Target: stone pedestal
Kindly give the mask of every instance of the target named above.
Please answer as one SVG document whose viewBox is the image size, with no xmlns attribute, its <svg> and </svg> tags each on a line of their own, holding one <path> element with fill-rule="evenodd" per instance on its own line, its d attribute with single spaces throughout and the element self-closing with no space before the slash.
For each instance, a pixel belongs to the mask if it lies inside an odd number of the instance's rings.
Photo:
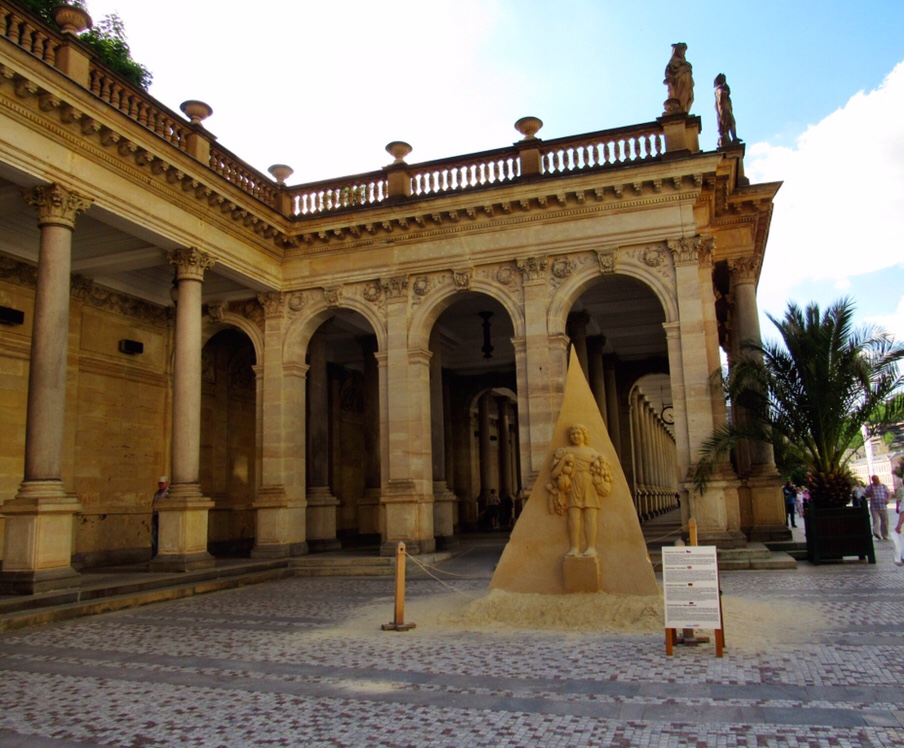
<svg viewBox="0 0 904 748">
<path fill-rule="evenodd" d="M 595 593 L 601 591 L 601 577 L 599 563 L 599 559 L 595 557 L 565 557 L 562 563 L 564 583 L 564 590 L 565 594 L 576 593 Z"/>
<path fill-rule="evenodd" d="M 168 495 L 157 506 L 159 517 L 159 538 L 158 555 L 150 562 L 149 569 L 155 572 L 183 572 L 214 567 L 216 561 L 207 551 L 208 525 L 208 512 L 214 505 L 210 499 L 202 495 L 198 484 L 175 484 L 170 487 Z"/>
<path fill-rule="evenodd" d="M 328 486 L 310 488 L 307 493 L 306 523 L 307 527 L 307 540 L 309 549 L 313 552 L 322 552 L 341 549 L 341 545 L 336 536 L 336 515 L 339 502 L 337 498 L 331 494 Z"/>
<path fill-rule="evenodd" d="M 761 476 L 748 478 L 747 483 L 751 498 L 752 525 L 749 533 L 751 542 L 782 541 L 791 539 L 791 530 L 786 525 L 784 506 L 781 490 L 782 480 L 773 469 L 774 476 Z"/>
<path fill-rule="evenodd" d="M 30 594 L 79 586 L 81 576 L 71 568 L 73 525 L 74 515 L 82 509 L 76 498 L 64 493 L 60 481 L 24 481 L 15 499 L 2 507 L 6 519 L 4 555 L 0 580 L 0 594 Z"/>
<path fill-rule="evenodd" d="M 305 538 L 306 510 L 304 502 L 293 502 L 288 499 L 281 486 L 262 487 L 253 506 L 256 511 L 256 524 L 255 545 L 251 553 L 252 558 L 282 558 L 307 554 L 308 548 Z"/>
</svg>

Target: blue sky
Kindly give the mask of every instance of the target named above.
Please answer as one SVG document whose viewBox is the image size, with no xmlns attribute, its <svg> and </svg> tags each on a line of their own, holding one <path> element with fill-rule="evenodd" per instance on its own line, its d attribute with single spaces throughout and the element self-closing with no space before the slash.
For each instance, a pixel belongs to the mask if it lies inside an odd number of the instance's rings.
<svg viewBox="0 0 904 748">
<path fill-rule="evenodd" d="M 568 0 L 553 3 L 534 0 L 276 0 L 200 2 L 166 0 L 86 0 L 95 20 L 116 11 L 124 21 L 134 56 L 155 74 L 151 93 L 176 111 L 185 99 L 202 99 L 215 111 L 205 124 L 221 144 L 262 171 L 275 162 L 293 166 L 292 184 L 374 170 L 391 161 L 383 146 L 395 139 L 411 143 L 410 163 L 505 146 L 519 138 L 512 123 L 529 113 L 545 121 L 539 137 L 551 138 L 650 121 L 661 114 L 666 91 L 662 75 L 674 42 L 685 41 L 696 81 L 694 112 L 703 118 L 702 147 L 712 149 L 716 139 L 711 81 L 724 72 L 731 88 L 739 136 L 747 143 L 746 169 L 753 181 L 781 181 L 759 292 L 761 310 L 780 317 L 788 300 L 825 305 L 847 294 L 856 301 L 860 320 L 879 323 L 904 338 L 904 1 L 767 0 L 756 3 Z"/>
</svg>

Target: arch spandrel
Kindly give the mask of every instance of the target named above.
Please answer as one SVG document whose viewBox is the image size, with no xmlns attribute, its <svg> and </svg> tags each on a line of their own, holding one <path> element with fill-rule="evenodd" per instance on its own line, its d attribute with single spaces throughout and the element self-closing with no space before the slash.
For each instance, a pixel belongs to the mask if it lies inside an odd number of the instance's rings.
<svg viewBox="0 0 904 748">
<path fill-rule="evenodd" d="M 218 312 L 215 316 L 205 315 L 202 330 L 202 347 L 218 333 L 226 329 L 235 328 L 246 334 L 251 341 L 253 346 L 256 360 L 259 364 L 264 362 L 264 345 L 263 332 L 255 322 L 234 312 L 225 309 Z"/>
<path fill-rule="evenodd" d="M 638 280 L 653 292 L 665 314 L 665 324 L 678 320 L 678 310 L 673 259 L 664 245 L 651 244 L 637 248 L 605 250 L 592 255 L 585 253 L 557 257 L 550 260 L 550 275 L 553 288 L 547 318 L 547 324 L 550 335 L 566 334 L 567 317 L 581 296 L 601 278 L 608 276 L 623 276 Z"/>
</svg>

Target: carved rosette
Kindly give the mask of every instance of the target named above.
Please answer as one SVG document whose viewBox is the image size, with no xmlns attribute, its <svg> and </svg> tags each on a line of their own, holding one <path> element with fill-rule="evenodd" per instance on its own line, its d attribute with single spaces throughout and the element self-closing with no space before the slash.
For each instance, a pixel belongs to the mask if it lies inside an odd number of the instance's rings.
<svg viewBox="0 0 904 748">
<path fill-rule="evenodd" d="M 285 294 L 278 292 L 259 293 L 257 299 L 263 309 L 265 318 L 276 317 L 281 316 L 283 312 L 285 299 Z"/>
<path fill-rule="evenodd" d="M 559 280 L 563 280 L 572 274 L 576 268 L 575 261 L 569 257 L 564 257 L 562 258 L 558 258 L 553 261 L 551 267 L 551 272 L 553 277 Z"/>
<path fill-rule="evenodd" d="M 202 251 L 195 247 L 188 247 L 167 251 L 166 256 L 168 262 L 177 268 L 177 280 L 192 280 L 203 281 L 204 272 L 215 265 L 215 260 L 210 254 Z"/>
<path fill-rule="evenodd" d="M 733 259 L 728 261 L 728 266 L 731 276 L 732 283 L 755 283 L 759 274 L 761 264 L 756 257 L 744 257 Z"/>
<path fill-rule="evenodd" d="M 299 312 L 304 306 L 306 302 L 306 298 L 303 292 L 298 291 L 287 294 L 286 304 L 290 312 Z"/>
<path fill-rule="evenodd" d="M 513 285 L 516 280 L 516 270 L 510 265 L 504 265 L 499 267 L 495 275 L 496 281 L 500 284 L 507 287 Z"/>
<path fill-rule="evenodd" d="M 597 255 L 601 274 L 607 274 L 614 273 L 616 269 L 617 258 L 618 254 L 617 250 L 607 250 L 596 253 Z"/>
<path fill-rule="evenodd" d="M 521 272 L 524 283 L 535 283 L 544 280 L 548 262 L 548 258 L 544 256 L 533 256 L 535 257 L 520 258 L 516 260 L 516 265 Z"/>
<path fill-rule="evenodd" d="M 89 209 L 93 201 L 53 183 L 45 186 L 39 186 L 23 191 L 23 196 L 27 204 L 38 209 L 40 225 L 50 224 L 65 226 L 74 230 L 76 217 Z"/>
<path fill-rule="evenodd" d="M 428 276 L 423 275 L 417 277 L 412 284 L 412 290 L 415 296 L 422 298 L 427 294 L 430 288 L 430 280 Z"/>
<path fill-rule="evenodd" d="M 660 247 L 652 246 L 642 250 L 640 254 L 640 258 L 643 263 L 649 267 L 654 268 L 661 266 L 665 261 L 665 251 Z"/>
<path fill-rule="evenodd" d="M 467 269 L 465 270 L 452 270 L 452 279 L 457 291 L 466 291 L 470 290 L 472 277 L 473 273 L 473 269 Z"/>
</svg>

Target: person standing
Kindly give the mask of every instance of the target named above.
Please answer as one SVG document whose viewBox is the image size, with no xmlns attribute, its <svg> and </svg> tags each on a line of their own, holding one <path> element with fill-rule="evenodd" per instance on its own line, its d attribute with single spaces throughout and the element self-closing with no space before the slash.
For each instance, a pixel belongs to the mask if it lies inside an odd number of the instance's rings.
<svg viewBox="0 0 904 748">
<path fill-rule="evenodd" d="M 786 516 L 786 522 L 791 528 L 796 528 L 795 512 L 796 498 L 796 491 L 791 481 L 787 481 L 782 490 L 784 501 Z"/>
<path fill-rule="evenodd" d="M 157 556 L 159 545 L 159 524 L 158 503 L 167 497 L 169 485 L 168 476 L 160 476 L 158 483 L 158 489 L 153 496 L 152 507 L 152 524 L 151 533 L 152 557 Z"/>
<path fill-rule="evenodd" d="M 873 525 L 873 534 L 876 539 L 889 540 L 888 527 L 887 507 L 890 494 L 889 489 L 880 482 L 877 475 L 872 475 L 870 484 L 864 492 L 864 496 L 868 498 Z"/>
</svg>

